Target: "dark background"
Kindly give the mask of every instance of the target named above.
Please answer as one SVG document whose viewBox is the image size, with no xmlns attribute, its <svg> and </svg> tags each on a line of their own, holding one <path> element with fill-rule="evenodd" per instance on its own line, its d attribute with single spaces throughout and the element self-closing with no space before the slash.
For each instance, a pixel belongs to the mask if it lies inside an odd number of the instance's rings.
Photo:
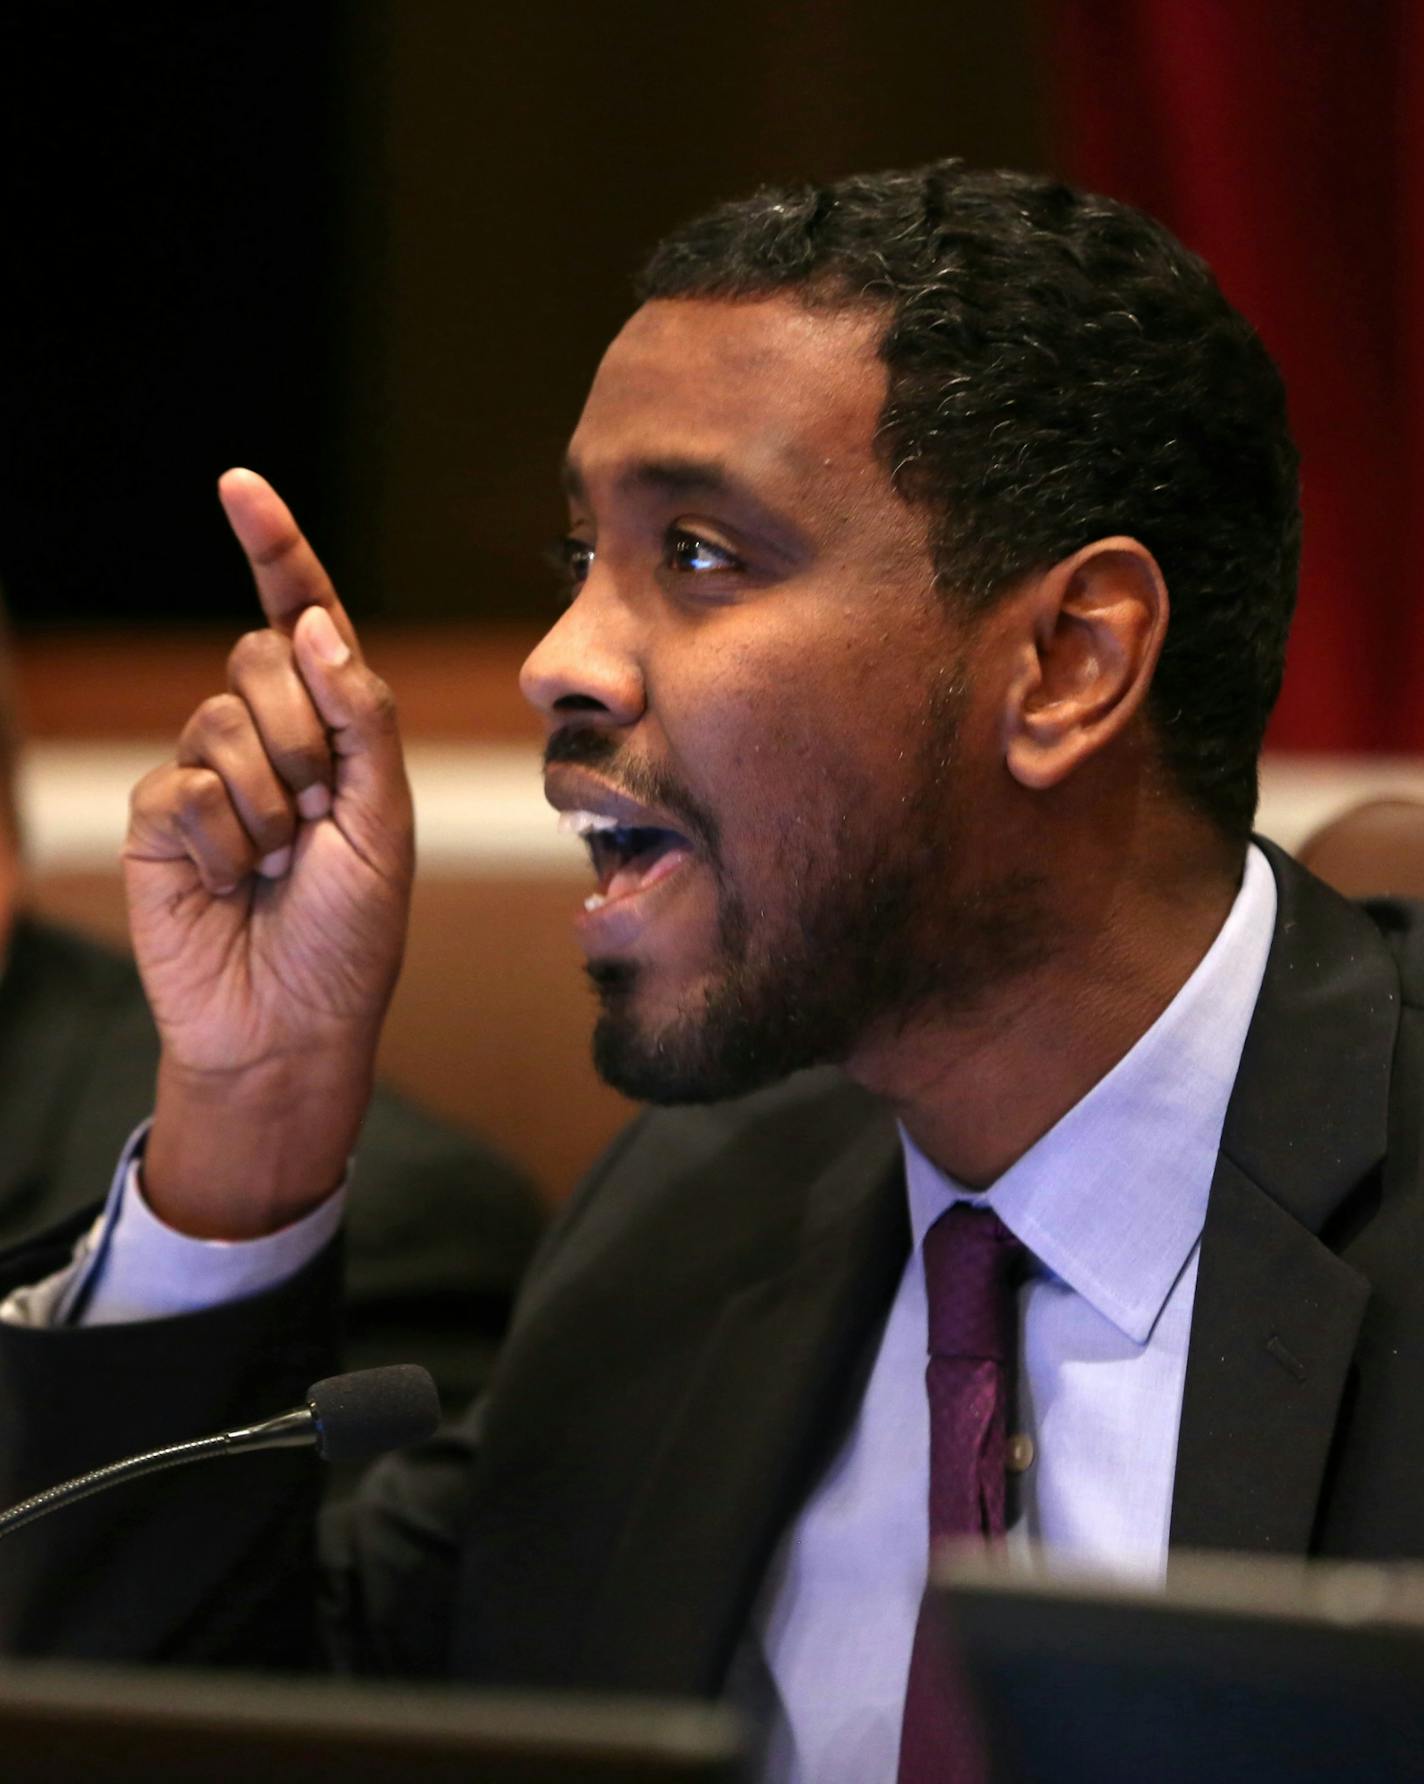
<svg viewBox="0 0 1424 1784">
<path fill-rule="evenodd" d="M 396 621 L 534 619 L 550 598 L 540 550 L 559 525 L 553 470 L 601 348 L 627 311 L 630 273 L 664 228 L 705 205 L 768 181 L 911 163 L 949 152 L 985 164 L 1044 164 L 1046 61 L 1030 0 L 723 1 L 692 8 L 630 0 L 492 7 L 455 0 L 229 0 L 109 7 L 49 2 L 7 5 L 0 16 L 6 319 L 0 375 L 0 573 L 19 629 L 246 623 L 252 600 L 211 491 L 226 464 L 249 463 L 277 481 L 335 571 L 354 610 Z"/>
</svg>

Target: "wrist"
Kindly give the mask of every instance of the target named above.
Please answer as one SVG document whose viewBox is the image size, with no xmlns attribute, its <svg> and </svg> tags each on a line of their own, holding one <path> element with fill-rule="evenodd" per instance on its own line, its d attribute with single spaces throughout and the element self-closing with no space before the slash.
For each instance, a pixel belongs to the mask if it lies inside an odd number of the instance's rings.
<svg viewBox="0 0 1424 1784">
<path fill-rule="evenodd" d="M 209 1239 L 250 1239 L 279 1230 L 309 1212 L 341 1186 L 370 1096 L 374 1067 L 368 1054 L 327 1058 L 274 1061 L 232 1072 L 192 1072 L 166 1059 L 160 1064 L 154 1118 L 140 1169 L 145 1200 L 161 1222 L 188 1236 Z"/>
</svg>

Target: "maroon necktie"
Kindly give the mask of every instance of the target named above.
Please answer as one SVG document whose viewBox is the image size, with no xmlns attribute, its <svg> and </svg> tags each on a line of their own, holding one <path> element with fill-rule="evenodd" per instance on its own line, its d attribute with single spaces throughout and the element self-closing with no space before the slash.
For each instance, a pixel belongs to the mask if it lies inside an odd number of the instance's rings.
<svg viewBox="0 0 1424 1784">
<path fill-rule="evenodd" d="M 1006 1416 L 1014 1322 L 1014 1286 L 1025 1250 L 992 1211 L 955 1203 L 929 1230 L 922 1245 L 928 1304 L 928 1359 L 926 1377 L 930 1414 L 929 1536 L 931 1546 L 947 1538 L 1002 1539 L 1005 1530 Z M 983 1776 L 984 1756 L 976 1725 L 956 1691 L 935 1621 L 923 1605 L 914 1641 L 905 1706 L 899 1765 L 899 1784 L 966 1784 Z"/>
</svg>

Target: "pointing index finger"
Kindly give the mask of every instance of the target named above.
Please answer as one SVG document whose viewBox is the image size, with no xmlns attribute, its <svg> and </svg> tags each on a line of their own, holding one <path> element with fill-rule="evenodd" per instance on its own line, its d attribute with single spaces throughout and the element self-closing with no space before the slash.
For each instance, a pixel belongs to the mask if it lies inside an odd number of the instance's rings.
<svg viewBox="0 0 1424 1784">
<path fill-rule="evenodd" d="M 236 468 L 225 472 L 218 482 L 219 497 L 228 520 L 248 560 L 265 615 L 274 629 L 290 637 L 302 612 L 312 605 L 326 608 L 343 639 L 359 655 L 356 634 L 329 577 L 281 497 L 265 479 L 251 470 Z"/>
</svg>

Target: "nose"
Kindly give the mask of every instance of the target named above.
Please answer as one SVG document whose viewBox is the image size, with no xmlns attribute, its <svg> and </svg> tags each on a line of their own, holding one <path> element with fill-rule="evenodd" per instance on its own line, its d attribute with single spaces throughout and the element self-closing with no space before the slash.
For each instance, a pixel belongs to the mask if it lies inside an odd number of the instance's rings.
<svg viewBox="0 0 1424 1784">
<path fill-rule="evenodd" d="M 646 702 L 643 675 L 631 630 L 631 616 L 602 578 L 590 579 L 524 662 L 520 676 L 521 693 L 554 730 L 574 716 L 610 728 L 630 727 L 641 717 Z"/>
</svg>

